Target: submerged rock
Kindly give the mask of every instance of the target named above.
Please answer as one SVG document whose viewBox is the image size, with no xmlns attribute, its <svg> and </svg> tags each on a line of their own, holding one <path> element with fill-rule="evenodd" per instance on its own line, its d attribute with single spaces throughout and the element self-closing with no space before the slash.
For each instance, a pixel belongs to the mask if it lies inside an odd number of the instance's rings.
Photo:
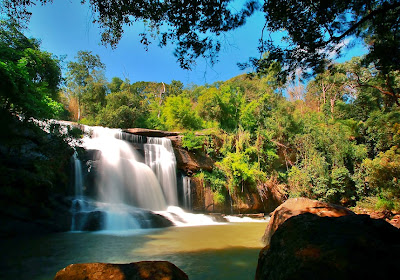
<svg viewBox="0 0 400 280">
<path fill-rule="evenodd" d="M 308 213 L 304 213 L 290 218 L 279 227 L 271 238 L 270 245 L 266 247 L 260 252 L 255 280 L 266 279 L 270 280 L 299 279 L 389 279 L 400 262 L 400 230 L 391 225 L 383 220 L 372 219 L 367 215 L 348 215 L 340 217 L 321 217 Z"/>
<path fill-rule="evenodd" d="M 348 215 L 353 215 L 355 213 L 346 208 L 341 206 L 318 201 L 305 198 L 293 198 L 288 200 L 277 208 L 271 213 L 271 217 L 266 229 L 264 235 L 262 239 L 265 244 L 268 245 L 270 241 L 271 237 L 280 225 L 284 223 L 290 217 L 305 213 L 311 213 L 317 215 L 321 217 L 338 217 Z"/>
<path fill-rule="evenodd" d="M 97 210 L 85 210 L 80 212 L 79 209 L 74 215 L 74 230 L 83 231 L 97 231 L 107 229 L 106 222 L 108 214 L 107 210 L 95 209 Z M 129 217 L 133 219 L 138 226 L 143 229 L 148 228 L 162 228 L 166 227 L 173 226 L 173 222 L 166 217 L 148 210 L 132 208 L 131 210 L 126 210 L 126 216 L 122 215 L 121 218 L 129 225 Z M 93 207 L 89 205 L 88 207 Z M 126 228 L 121 228 L 122 230 Z"/>
<path fill-rule="evenodd" d="M 172 263 L 165 261 L 143 261 L 134 263 L 122 264 L 94 263 L 72 264 L 57 272 L 54 280 L 102 280 L 106 279 L 121 280 L 140 280 L 144 279 L 159 280 L 185 280 L 189 279 L 185 273 Z"/>
</svg>

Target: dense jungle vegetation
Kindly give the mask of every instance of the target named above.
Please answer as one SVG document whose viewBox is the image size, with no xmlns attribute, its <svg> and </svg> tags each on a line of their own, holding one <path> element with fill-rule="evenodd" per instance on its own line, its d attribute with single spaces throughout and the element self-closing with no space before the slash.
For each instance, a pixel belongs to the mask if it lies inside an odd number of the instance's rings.
<svg viewBox="0 0 400 280">
<path fill-rule="evenodd" d="M 399 107 L 400 77 L 398 66 L 398 15 L 399 3 L 395 1 L 352 1 L 351 5 L 346 1 L 332 1 L 329 7 L 313 7 L 305 10 L 304 1 L 266 1 L 264 5 L 269 30 L 276 31 L 285 23 L 269 2 L 291 6 L 284 10 L 293 16 L 298 9 L 312 13 L 314 20 L 307 25 L 286 26 L 292 36 L 291 40 L 303 48 L 292 48 L 290 53 L 284 53 L 266 41 L 262 43 L 263 59 L 253 61 L 257 71 L 256 75 L 243 75 L 209 85 L 184 86 L 179 80 L 169 83 L 140 81 L 134 82 L 115 77 L 109 82 L 105 77 L 105 66 L 99 57 L 89 51 L 78 51 L 74 61 L 68 61 L 66 75 L 62 77 L 59 58 L 40 50 L 39 40 L 26 38 L 16 23 L 1 22 L 0 44 L 1 62 L 0 96 L 2 111 L 25 117 L 67 119 L 85 124 L 124 128 L 137 127 L 180 131 L 184 133 L 183 145 L 189 150 L 205 152 L 216 161 L 214 171 L 196 174 L 213 187 L 216 200 L 222 200 L 225 192 L 243 192 L 247 187 L 262 191 L 267 184 L 285 191 L 288 197 L 303 196 L 350 206 L 363 203 L 382 209 L 400 209 L 400 111 Z M 180 39 L 177 49 L 179 63 L 189 69 L 189 62 L 208 51 L 217 52 L 221 46 L 213 44 L 199 45 L 187 40 L 202 41 L 197 37 L 184 36 L 185 23 L 180 29 L 164 36 L 166 40 Z M 342 63 L 326 63 L 330 52 L 340 52 L 336 47 L 348 34 L 361 37 L 371 46 L 367 55 Z M 256 7 L 253 0 L 242 13 L 243 18 L 225 15 L 227 19 L 215 32 L 233 29 L 243 24 Z M 122 34 L 118 28 L 122 28 L 122 19 L 119 26 L 104 20 L 105 35 L 104 40 L 116 45 Z M 315 74 L 304 83 L 300 82 L 304 74 L 294 71 L 299 67 L 311 67 Z M 121 11 L 98 6 L 101 20 Z M 151 14 L 136 15 L 143 20 L 148 16 L 155 22 L 173 22 L 169 16 L 165 19 Z M 321 41 L 325 33 L 317 32 L 322 17 L 326 21 L 329 40 Z M 348 8 L 354 10 L 354 18 L 347 21 L 337 16 L 346 12 Z M 307 22 L 310 15 L 302 12 L 299 21 Z M 202 20 L 196 28 L 210 30 Z M 307 63 L 296 65 L 295 58 Z M 319 44 L 309 45 L 303 42 L 315 42 Z M 95 9 L 98 1 L 92 1 Z M 204 53 L 196 52 L 196 46 Z M 174 19 L 179 23 L 185 19 Z M 122 16 L 129 18 L 129 13 Z"/>
<path fill-rule="evenodd" d="M 282 85 L 275 77 L 280 65 L 274 65 L 261 76 L 243 75 L 209 85 L 184 87 L 180 81 L 173 81 L 169 84 L 150 82 L 133 82 L 115 77 L 108 83 L 104 77 L 105 68 L 99 57 L 87 52 L 79 52 L 75 61 L 68 64 L 67 84 L 60 93 L 61 101 L 73 120 L 86 124 L 123 128 L 137 127 L 184 132 L 183 145 L 190 150 L 201 150 L 217 161 L 212 173 L 204 171 L 197 175 L 210 184 L 215 193 L 215 200 L 221 200 L 225 192 L 242 192 L 248 188 L 258 188 L 261 192 L 266 184 L 281 188 L 289 197 L 302 196 L 351 206 L 363 200 L 379 208 L 393 209 L 399 207 L 400 185 L 398 179 L 400 172 L 400 108 L 389 94 L 385 94 L 387 83 L 375 65 L 362 66 L 360 56 L 344 63 L 334 65 L 308 82 L 306 87 L 296 79 Z M 399 86 L 399 72 L 392 72 L 389 77 Z"/>
</svg>

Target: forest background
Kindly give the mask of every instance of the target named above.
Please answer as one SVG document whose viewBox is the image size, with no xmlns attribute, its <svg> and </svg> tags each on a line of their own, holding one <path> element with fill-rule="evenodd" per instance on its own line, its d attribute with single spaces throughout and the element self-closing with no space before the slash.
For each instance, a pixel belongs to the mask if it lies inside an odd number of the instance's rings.
<svg viewBox="0 0 400 280">
<path fill-rule="evenodd" d="M 0 34 L 1 106 L 2 122 L 10 116 L 18 116 L 25 120 L 54 118 L 75 121 L 83 124 L 122 128 L 139 127 L 183 132 L 183 144 L 188 150 L 204 152 L 216 162 L 212 172 L 202 171 L 195 175 L 211 186 L 214 193 L 214 200 L 222 202 L 227 193 L 240 193 L 250 188 L 259 189 L 268 184 L 280 189 L 288 197 L 302 196 L 349 206 L 362 205 L 379 209 L 400 210 L 400 114 L 398 96 L 400 81 L 400 72 L 395 68 L 384 68 L 368 59 L 371 52 L 365 57 L 356 57 L 346 62 L 326 65 L 310 78 L 306 85 L 301 83 L 302 73 L 298 68 L 283 80 L 281 73 L 288 70 L 279 58 L 265 65 L 254 74 L 237 76 L 229 80 L 198 86 L 185 87 L 181 81 L 173 81 L 169 84 L 142 81 L 134 82 L 116 76 L 108 82 L 105 77 L 105 67 L 99 56 L 89 51 L 78 51 L 74 61 L 68 62 L 66 76 L 61 75 L 60 59 L 47 52 L 41 50 L 39 41 L 25 36 L 22 29 L 17 23 L 2 21 Z"/>
</svg>

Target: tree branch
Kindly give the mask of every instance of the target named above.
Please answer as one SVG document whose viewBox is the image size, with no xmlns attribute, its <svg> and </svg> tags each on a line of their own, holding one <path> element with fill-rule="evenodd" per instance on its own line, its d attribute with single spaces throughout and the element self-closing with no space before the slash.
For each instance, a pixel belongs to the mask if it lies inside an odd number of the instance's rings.
<svg viewBox="0 0 400 280">
<path fill-rule="evenodd" d="M 364 17 L 359 21 L 352 26 L 345 32 L 341 35 L 337 37 L 333 37 L 327 42 L 333 42 L 337 43 L 341 41 L 344 38 L 352 33 L 364 23 L 369 20 L 373 18 L 375 16 L 382 13 L 385 13 L 390 10 L 400 7 L 400 2 L 396 2 L 398 3 L 384 5 L 380 8 L 376 10 L 371 11 L 369 14 Z"/>
</svg>

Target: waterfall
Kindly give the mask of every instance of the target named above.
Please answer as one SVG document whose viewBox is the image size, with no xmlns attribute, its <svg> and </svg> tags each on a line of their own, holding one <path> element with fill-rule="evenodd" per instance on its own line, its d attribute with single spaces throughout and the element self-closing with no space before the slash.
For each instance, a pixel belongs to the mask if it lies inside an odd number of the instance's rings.
<svg viewBox="0 0 400 280">
<path fill-rule="evenodd" d="M 185 212 L 178 207 L 178 198 L 176 168 L 176 160 L 170 139 L 139 136 L 125 133 L 118 129 L 85 126 L 85 132 L 91 135 L 83 138 L 83 146 L 93 158 L 88 163 L 87 177 L 93 178 L 87 188 L 83 188 L 82 164 L 75 154 L 73 158 L 75 166 L 75 199 L 72 204 L 72 231 L 102 230 L 111 231 L 121 231 L 152 227 L 171 222 L 176 225 L 190 225 L 191 221 L 195 221 L 195 224 L 208 224 L 213 223 L 212 218 L 204 216 L 200 217 Z M 190 178 L 185 176 L 184 183 L 184 208 L 191 209 L 191 201 Z M 137 149 L 144 150 L 143 154 Z M 166 217 L 160 219 L 160 215 Z"/>
<path fill-rule="evenodd" d="M 192 202 L 191 185 L 191 181 L 190 177 L 186 176 L 182 176 L 183 195 L 183 200 L 184 206 L 186 209 L 191 210 L 192 208 Z"/>
<path fill-rule="evenodd" d="M 145 153 L 145 159 L 146 163 L 153 171 L 156 175 L 160 183 L 165 197 L 168 205 L 174 206 L 178 206 L 178 199 L 176 177 L 176 161 L 174 153 L 170 139 L 164 138 L 157 138 L 149 137 L 147 140 L 147 144 L 144 145 Z"/>
<path fill-rule="evenodd" d="M 122 132 L 117 129 L 99 128 L 95 128 L 94 138 L 85 139 L 85 148 L 101 151 L 101 155 L 97 165 L 97 198 L 100 202 L 119 204 L 125 204 L 150 210 L 165 210 L 167 206 L 161 187 L 157 178 L 149 166 L 143 163 L 143 158 L 128 142 L 115 138 Z"/>
</svg>

